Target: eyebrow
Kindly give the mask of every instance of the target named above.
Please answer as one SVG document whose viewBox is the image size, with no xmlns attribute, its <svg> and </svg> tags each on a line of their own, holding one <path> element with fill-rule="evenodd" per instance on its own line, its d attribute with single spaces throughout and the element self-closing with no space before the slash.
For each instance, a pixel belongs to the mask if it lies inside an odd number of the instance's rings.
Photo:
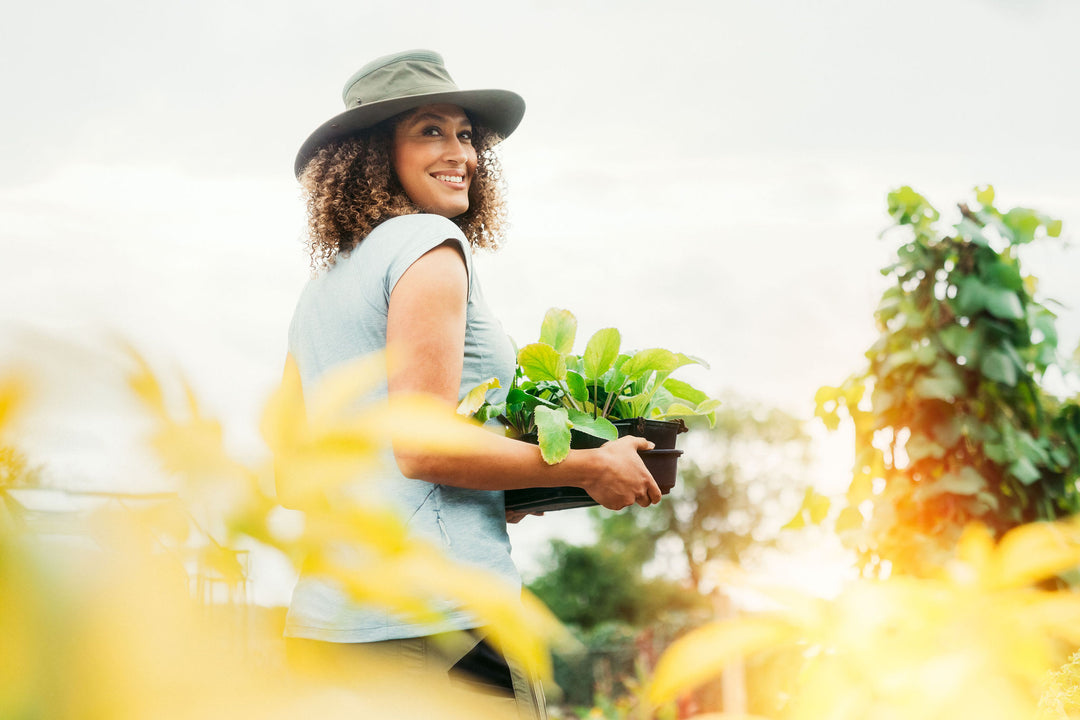
<svg viewBox="0 0 1080 720">
<path fill-rule="evenodd" d="M 449 116 L 426 111 L 415 115 L 409 119 L 410 124 L 418 123 L 428 121 L 437 121 L 447 123 L 455 122 L 455 119 Z M 472 123 L 466 115 L 463 124 L 471 128 Z"/>
</svg>

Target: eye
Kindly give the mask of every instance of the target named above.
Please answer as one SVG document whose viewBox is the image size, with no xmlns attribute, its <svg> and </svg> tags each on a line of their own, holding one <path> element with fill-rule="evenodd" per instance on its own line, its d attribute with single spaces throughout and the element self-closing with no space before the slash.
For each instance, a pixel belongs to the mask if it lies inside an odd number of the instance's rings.
<svg viewBox="0 0 1080 720">
<path fill-rule="evenodd" d="M 433 125 L 425 127 L 421 132 L 421 135 L 428 136 L 440 136 L 442 133 L 441 129 L 438 126 Z"/>
<path fill-rule="evenodd" d="M 473 140 L 473 132 L 471 129 L 459 132 L 458 136 L 461 141 L 471 143 Z"/>
</svg>

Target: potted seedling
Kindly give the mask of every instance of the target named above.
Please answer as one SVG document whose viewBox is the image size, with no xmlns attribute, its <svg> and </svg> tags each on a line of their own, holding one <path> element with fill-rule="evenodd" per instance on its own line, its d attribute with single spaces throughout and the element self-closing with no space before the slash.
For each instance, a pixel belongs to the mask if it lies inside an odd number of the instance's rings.
<svg viewBox="0 0 1080 720">
<path fill-rule="evenodd" d="M 700 416 L 713 425 L 718 401 L 686 383 L 669 376 L 680 367 L 696 364 L 708 367 L 704 360 L 659 348 L 622 353 L 620 332 L 612 327 L 599 330 L 590 338 L 582 355 L 572 354 L 578 322 L 571 312 L 554 308 L 546 312 L 538 342 L 521 347 L 517 356 L 517 370 L 504 402 L 493 404 L 484 401 L 486 391 L 498 384 L 494 379 L 475 387 L 462 402 L 458 411 L 473 415 L 483 423 L 495 417 L 505 425 L 510 436 L 538 444 L 544 461 L 553 464 L 563 461 L 571 449 L 595 447 L 624 435 L 644 436 L 655 444 L 654 450 L 641 451 L 642 458 L 664 494 L 673 488 L 680 451 L 675 448 L 676 435 L 687 430 L 682 418 Z M 506 492 L 507 509 L 536 512 L 597 504 L 581 488 L 532 488 Z"/>
</svg>

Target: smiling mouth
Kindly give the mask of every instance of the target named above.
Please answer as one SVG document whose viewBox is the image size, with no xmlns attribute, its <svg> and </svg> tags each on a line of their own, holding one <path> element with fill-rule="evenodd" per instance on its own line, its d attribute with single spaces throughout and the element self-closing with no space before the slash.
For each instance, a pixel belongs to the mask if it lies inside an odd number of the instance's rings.
<svg viewBox="0 0 1080 720">
<path fill-rule="evenodd" d="M 464 175 L 441 175 L 433 175 L 434 178 L 443 182 L 454 184 L 464 184 Z"/>
</svg>

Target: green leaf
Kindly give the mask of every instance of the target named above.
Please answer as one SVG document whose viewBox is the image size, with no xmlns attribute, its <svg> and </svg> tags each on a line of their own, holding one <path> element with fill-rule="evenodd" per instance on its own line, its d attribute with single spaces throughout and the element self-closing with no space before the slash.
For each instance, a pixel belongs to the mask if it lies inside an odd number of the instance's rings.
<svg viewBox="0 0 1080 720">
<path fill-rule="evenodd" d="M 1062 221 L 1058 219 L 1052 219 L 1048 218 L 1044 220 L 1046 227 L 1047 235 L 1050 237 L 1056 238 L 1060 236 L 1062 229 Z"/>
<path fill-rule="evenodd" d="M 903 349 L 887 354 L 882 363 L 877 369 L 877 373 L 881 376 L 886 376 L 898 368 L 916 361 L 915 353 L 909 349 Z"/>
<path fill-rule="evenodd" d="M 989 241 L 983 233 L 979 225 L 974 222 L 969 218 L 966 217 L 954 226 L 958 236 L 969 239 L 979 245 L 985 246 L 989 246 Z"/>
<path fill-rule="evenodd" d="M 924 435 L 920 433 L 913 433 L 905 445 L 905 450 L 911 463 L 916 463 L 928 457 L 939 459 L 945 456 L 945 448 Z"/>
<path fill-rule="evenodd" d="M 710 413 L 721 407 L 722 403 L 719 399 L 714 399 L 710 398 L 703 401 L 695 407 L 695 414 L 702 415 Z"/>
<path fill-rule="evenodd" d="M 959 315 L 972 316 L 986 308 L 987 298 L 986 288 L 977 277 L 967 276 L 956 280 L 957 293 L 953 303 Z"/>
<path fill-rule="evenodd" d="M 623 418 L 629 418 L 643 416 L 647 406 L 651 397 L 651 393 L 640 393 L 622 398 L 621 403 L 627 410 L 619 416 Z"/>
<path fill-rule="evenodd" d="M 599 378 L 611 368 L 619 354 L 621 339 L 619 331 L 614 328 L 605 328 L 596 332 L 589 340 L 583 356 L 583 364 L 586 377 L 591 381 Z"/>
<path fill-rule="evenodd" d="M 1009 455 L 1004 445 L 999 443 L 993 443 L 989 442 L 983 445 L 984 454 L 992 461 L 1000 465 L 1007 462 Z"/>
<path fill-rule="evenodd" d="M 904 186 L 888 194 L 888 212 L 900 224 L 911 224 L 917 227 L 928 225 L 939 218 L 939 214 L 925 198 L 908 186 Z"/>
<path fill-rule="evenodd" d="M 617 393 L 621 393 L 624 389 L 628 380 L 627 376 L 621 371 L 621 365 L 625 363 L 620 360 L 628 359 L 627 356 L 620 355 L 616 362 L 615 366 L 607 373 L 605 373 L 604 384 L 605 392 L 610 394 Z"/>
<path fill-rule="evenodd" d="M 954 302 L 957 312 L 962 315 L 971 316 L 985 309 L 998 318 L 1016 320 L 1024 317 L 1023 307 L 1017 293 L 1005 287 L 986 285 L 975 277 L 970 276 L 957 279 L 957 295 Z"/>
<path fill-rule="evenodd" d="M 914 385 L 914 392 L 924 398 L 934 398 L 951 402 L 955 397 L 963 395 L 966 389 L 962 381 L 951 364 L 939 362 L 930 374 L 921 376 L 917 379 Z"/>
<path fill-rule="evenodd" d="M 665 411 L 661 412 L 659 419 L 664 419 L 672 417 L 684 417 L 693 416 L 699 414 L 696 409 L 680 402 L 674 402 L 669 405 Z"/>
<path fill-rule="evenodd" d="M 675 353 L 677 360 L 677 364 L 675 369 L 688 365 L 694 364 L 699 365 L 706 369 L 710 369 L 709 363 L 703 359 L 698 357 L 689 355 L 682 353 Z"/>
<path fill-rule="evenodd" d="M 953 417 L 935 424 L 932 429 L 933 436 L 937 443 L 944 447 L 949 448 L 953 447 L 961 438 L 963 434 L 963 422 L 961 418 L 957 417 Z"/>
<path fill-rule="evenodd" d="M 707 395 L 703 392 L 682 381 L 671 378 L 664 380 L 663 386 L 676 397 L 696 404 L 701 403 L 709 399 Z"/>
<path fill-rule="evenodd" d="M 966 327 L 956 324 L 952 324 L 939 331 L 938 337 L 942 344 L 948 352 L 957 357 L 964 357 L 969 363 L 977 360 L 980 343 L 978 331 L 970 327 Z"/>
<path fill-rule="evenodd" d="M 915 359 L 917 363 L 923 366 L 932 366 L 936 364 L 939 359 L 939 350 L 935 345 L 931 344 L 920 345 L 915 352 Z"/>
<path fill-rule="evenodd" d="M 553 409 L 560 406 L 556 404 L 518 388 L 512 388 L 508 393 L 506 401 L 507 405 L 522 405 L 531 410 L 538 405 L 543 405 Z"/>
<path fill-rule="evenodd" d="M 566 458 L 569 453 L 571 437 L 571 425 L 566 408 L 551 409 L 543 406 L 537 406 L 535 415 L 540 451 L 545 462 L 549 464 L 557 464 Z"/>
<path fill-rule="evenodd" d="M 1054 313 L 1037 303 L 1030 303 L 1028 306 L 1028 322 L 1033 330 L 1038 330 L 1043 336 L 1042 342 L 1047 343 L 1056 349 L 1058 341 L 1058 333 L 1056 327 L 1056 316 Z"/>
<path fill-rule="evenodd" d="M 480 407 L 474 414 L 474 418 L 481 423 L 486 423 L 490 420 L 507 414 L 507 407 L 505 403 L 498 403 L 496 404 L 486 404 Z"/>
<path fill-rule="evenodd" d="M 1017 439 L 1019 447 L 1024 457 L 1043 465 L 1049 464 L 1050 460 L 1050 455 L 1044 444 L 1025 431 L 1020 431 L 1017 435 Z"/>
<path fill-rule="evenodd" d="M 892 286 L 885 291 L 875 311 L 875 315 L 882 323 L 886 322 L 896 316 L 900 310 L 903 293 L 902 289 L 898 286 Z"/>
<path fill-rule="evenodd" d="M 1018 207 L 1010 210 L 1002 218 L 1004 225 L 1011 231 L 1013 242 L 1017 244 L 1025 244 L 1030 242 L 1034 239 L 1034 235 L 1041 223 L 1039 215 L 1033 210 L 1026 208 Z"/>
<path fill-rule="evenodd" d="M 552 345 L 545 343 L 533 343 L 522 348 L 518 355 L 518 362 L 528 378 L 534 381 L 561 381 L 565 379 L 567 370 L 564 357 Z"/>
<path fill-rule="evenodd" d="M 1018 320 L 1024 317 L 1023 307 L 1016 292 L 1002 287 L 987 287 L 986 288 L 985 306 L 988 312 L 1001 319 Z"/>
<path fill-rule="evenodd" d="M 1017 369 L 1014 363 L 1005 353 L 995 349 L 987 353 L 980 364 L 980 368 L 984 376 L 990 379 L 1004 384 L 1010 387 L 1015 387 L 1018 377 Z"/>
<path fill-rule="evenodd" d="M 540 342 L 548 344 L 561 354 L 571 354 L 576 334 L 577 326 L 576 318 L 570 311 L 551 307 L 546 313 L 541 327 Z"/>
<path fill-rule="evenodd" d="M 988 185 L 978 186 L 975 189 L 976 195 L 976 199 L 982 206 L 992 206 L 994 201 L 995 193 L 992 185 L 986 184 Z"/>
<path fill-rule="evenodd" d="M 567 388 L 571 397 L 580 402 L 586 402 L 589 398 L 587 386 L 585 380 L 580 374 L 568 370 L 566 376 L 566 382 Z"/>
<path fill-rule="evenodd" d="M 624 364 L 621 369 L 628 379 L 632 380 L 650 372 L 669 373 L 681 365 L 680 358 L 670 351 L 658 348 L 652 348 L 637 352 Z"/>
<path fill-rule="evenodd" d="M 604 418 L 593 418 L 591 414 L 569 409 L 568 416 L 573 429 L 610 441 L 618 439 L 618 430 L 611 422 Z"/>
<path fill-rule="evenodd" d="M 984 279 L 987 285 L 991 287 L 996 286 L 1002 287 L 1015 292 L 1020 292 L 1024 290 L 1024 283 L 1018 267 L 1015 263 L 1007 262 L 995 262 L 986 269 L 984 273 Z"/>
<path fill-rule="evenodd" d="M 928 485 L 926 494 L 931 496 L 946 492 L 958 495 L 975 495 L 987 489 L 987 482 L 983 476 L 973 468 L 965 466 L 957 473 L 947 473 L 936 481 L 924 481 L 931 484 L 932 488 Z"/>
<path fill-rule="evenodd" d="M 1018 459 L 1010 466 L 1009 471 L 1012 475 L 1024 485 L 1030 485 L 1037 481 L 1041 476 L 1040 472 L 1032 462 L 1026 458 L 1023 457 Z"/>
</svg>

